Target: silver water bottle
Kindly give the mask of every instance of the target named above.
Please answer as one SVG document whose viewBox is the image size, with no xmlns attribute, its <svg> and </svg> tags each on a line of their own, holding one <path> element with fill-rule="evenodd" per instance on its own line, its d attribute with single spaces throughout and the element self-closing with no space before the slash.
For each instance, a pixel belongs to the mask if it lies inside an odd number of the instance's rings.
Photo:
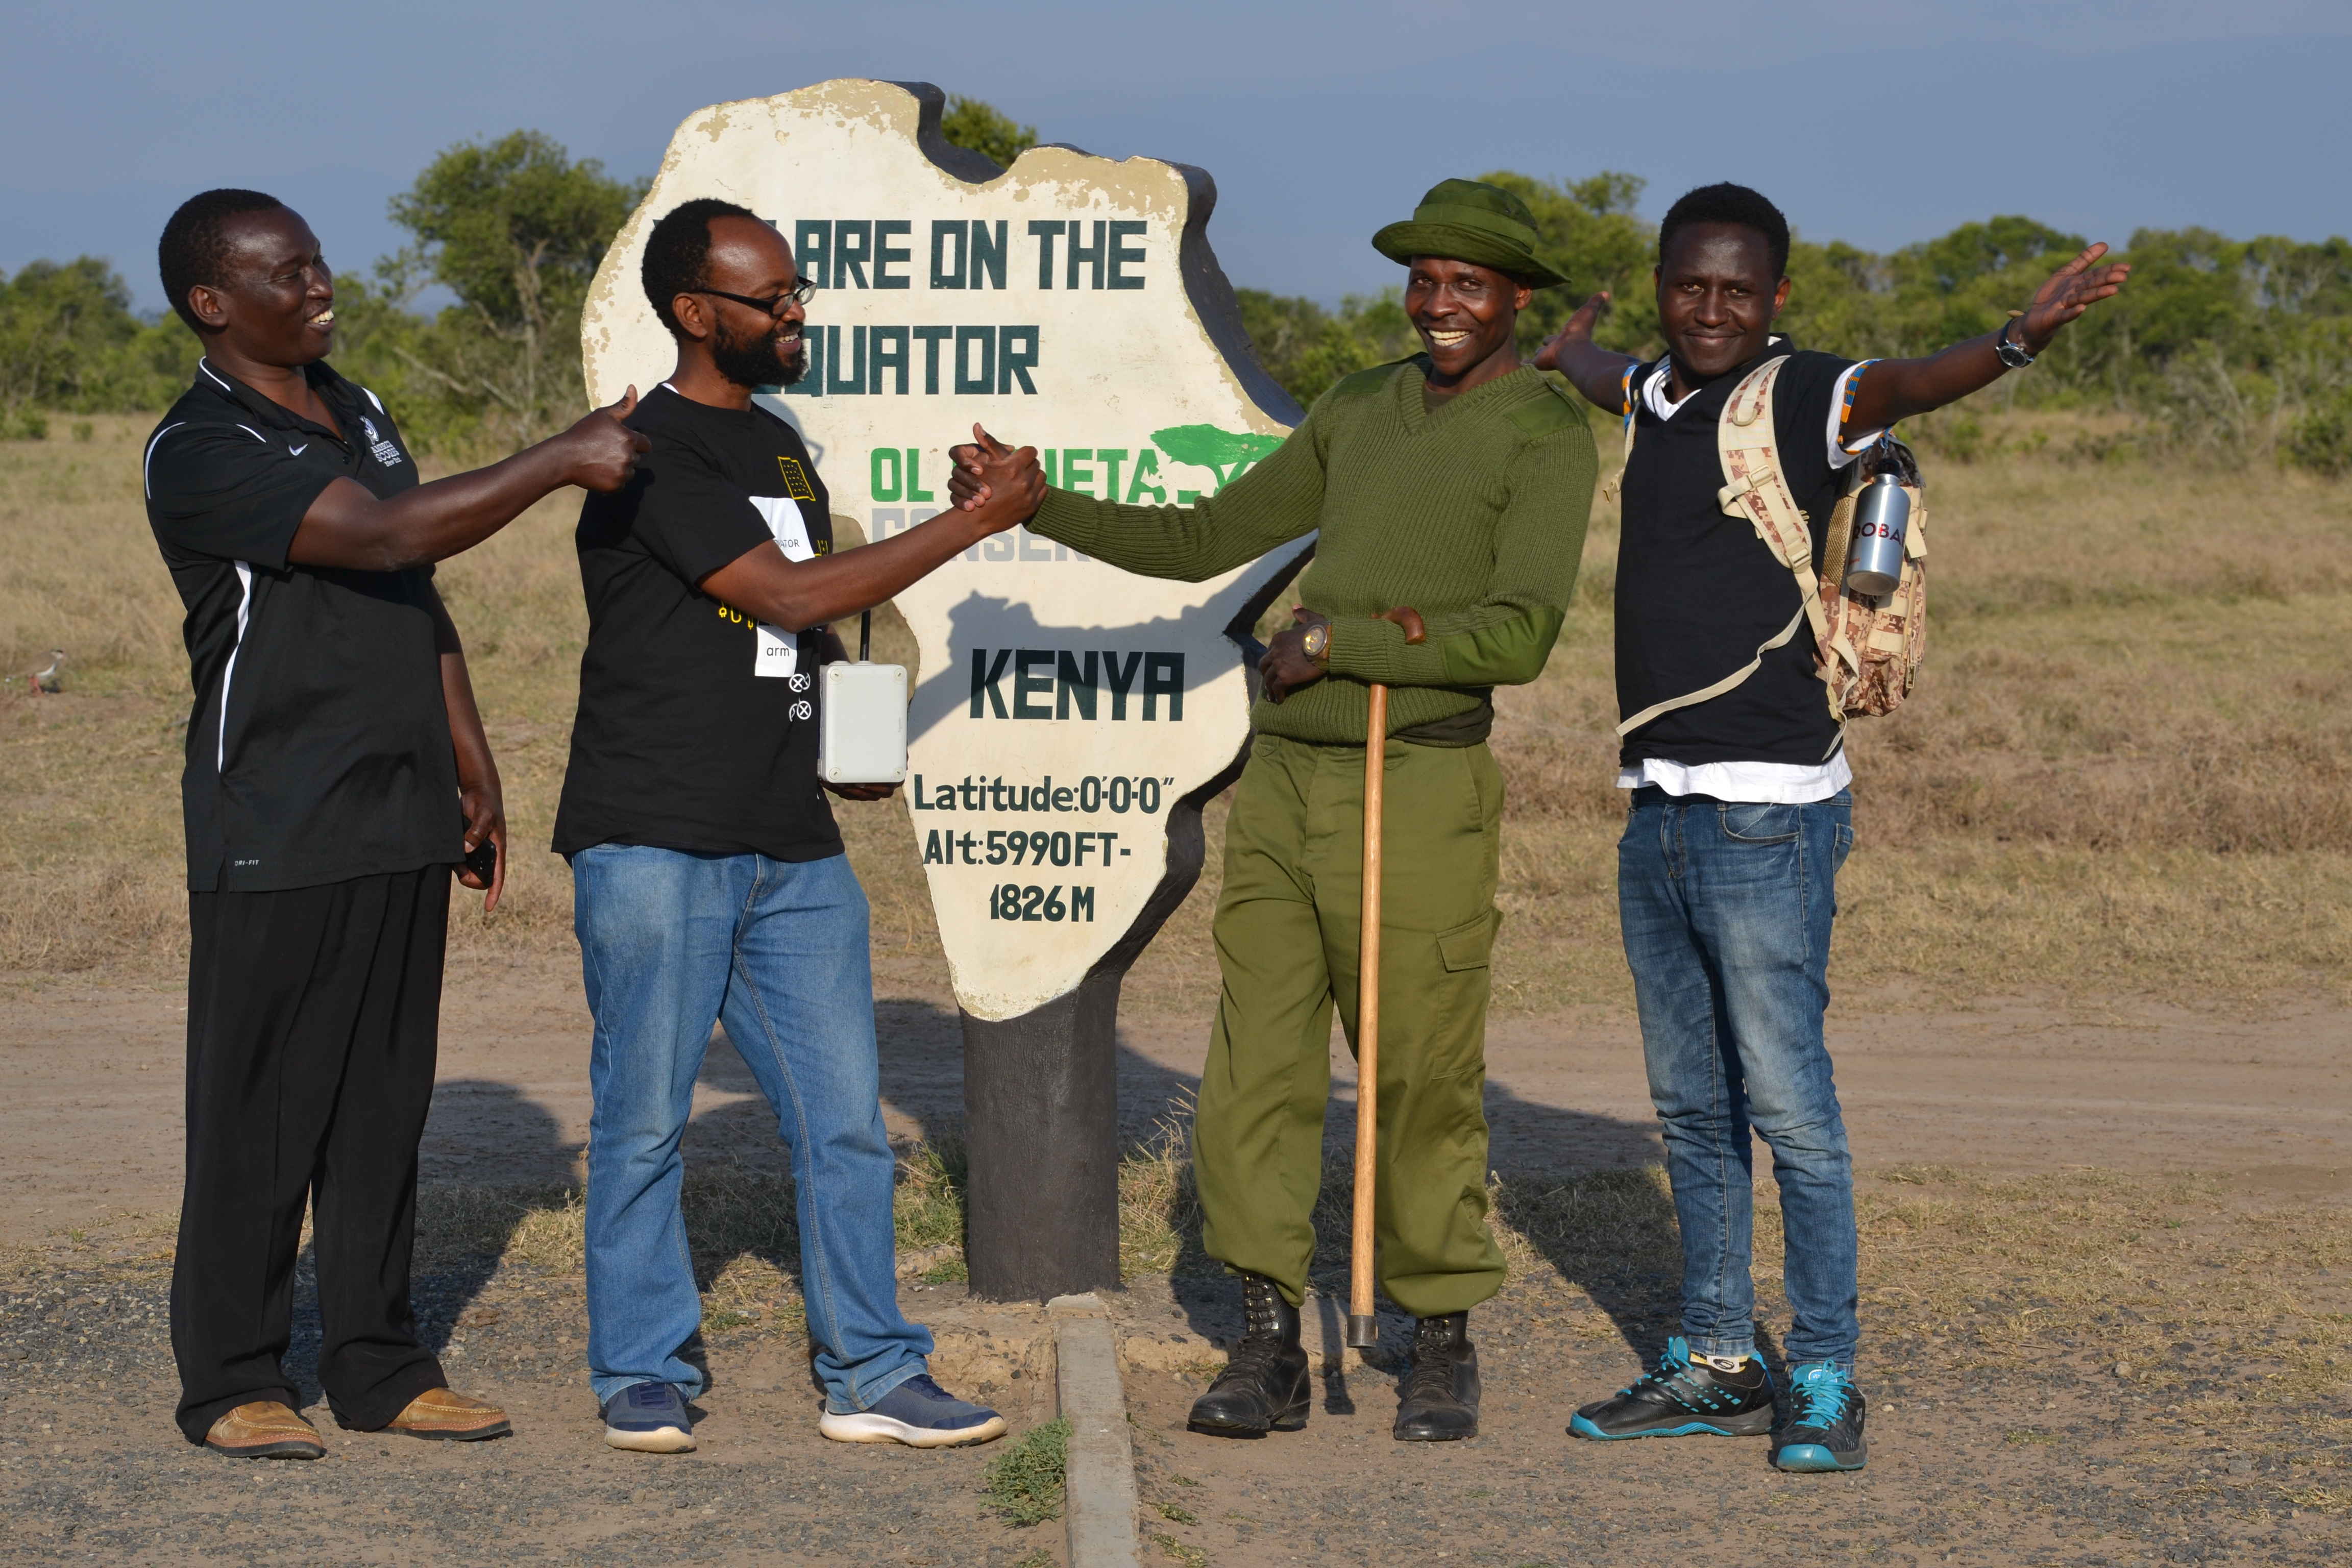
<svg viewBox="0 0 2352 1568">
<path fill-rule="evenodd" d="M 1911 500 L 1904 487 L 1904 475 L 1892 464 L 1884 468 L 1863 487 L 1854 509 L 1852 539 L 1843 582 L 1845 591 L 1874 598 L 1893 592 L 1899 582 L 1905 557 L 1905 546 Z"/>
</svg>

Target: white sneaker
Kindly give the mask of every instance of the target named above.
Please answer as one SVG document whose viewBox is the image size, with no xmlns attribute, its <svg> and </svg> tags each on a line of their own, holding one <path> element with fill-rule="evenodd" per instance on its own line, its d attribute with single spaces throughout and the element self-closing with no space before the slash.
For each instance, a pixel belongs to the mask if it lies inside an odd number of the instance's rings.
<svg viewBox="0 0 2352 1568">
<path fill-rule="evenodd" d="M 820 1418 L 820 1433 L 826 1437 L 844 1442 L 894 1442 L 923 1448 L 965 1446 L 985 1442 L 1002 1436 L 1007 1428 L 1003 1418 L 992 1409 L 952 1398 L 927 1374 L 919 1373 L 906 1380 L 864 1413 L 835 1413 L 828 1409 Z"/>
</svg>

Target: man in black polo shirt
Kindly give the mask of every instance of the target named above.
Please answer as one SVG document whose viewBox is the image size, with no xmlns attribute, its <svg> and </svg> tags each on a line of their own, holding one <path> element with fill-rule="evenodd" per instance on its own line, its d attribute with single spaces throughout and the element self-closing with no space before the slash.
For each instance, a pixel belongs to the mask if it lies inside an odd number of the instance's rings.
<svg viewBox="0 0 2352 1568">
<path fill-rule="evenodd" d="M 687 1403 L 704 1387 L 703 1368 L 687 1353 L 701 1314 L 680 1206 L 681 1141 L 701 1059 L 718 1020 L 761 1088 L 791 1149 L 814 1370 L 826 1394 L 820 1431 L 838 1440 L 947 1447 L 988 1440 L 1005 1429 L 997 1413 L 949 1396 L 927 1374 L 931 1336 L 899 1311 L 894 1262 L 894 1163 L 880 1109 L 866 903 L 815 773 L 816 666 L 843 654 L 827 624 L 873 606 L 1035 508 L 1043 479 L 980 511 L 950 510 L 891 538 L 835 554 L 826 490 L 799 435 L 752 395 L 804 374 L 803 286 L 789 247 L 772 226 L 727 202 L 696 199 L 663 216 L 649 231 L 641 276 L 651 306 L 677 342 L 677 368 L 630 418 L 654 443 L 635 482 L 584 504 L 576 537 L 590 618 L 577 720 L 552 846 L 568 858 L 593 1036 L 586 1225 L 590 1377 L 614 1447 L 670 1453 L 694 1447 Z M 895 786 L 837 785 L 835 794 L 880 800 Z"/>
<path fill-rule="evenodd" d="M 450 869 L 498 902 L 506 840 L 499 777 L 476 710 L 458 637 L 432 584 L 432 563 L 472 547 L 556 488 L 621 486 L 646 442 L 619 422 L 633 399 L 491 468 L 422 485 L 394 423 L 377 398 L 325 365 L 334 330 L 332 279 L 309 226 L 273 197 L 218 189 L 188 200 L 167 224 L 158 252 L 165 295 L 205 345 L 196 380 L 153 432 L 142 459 L 150 523 L 183 598 L 194 695 L 183 782 L 192 931 L 185 1186 L 172 1299 L 173 1343 L 184 1386 L 177 1420 L 188 1440 L 241 1457 L 319 1458 L 324 1451 L 284 1374 L 292 1279 L 306 1202 L 313 1214 L 321 1321 L 320 1383 L 344 1426 L 450 1440 L 497 1436 L 509 1429 L 501 1411 L 450 1392 L 436 1358 L 416 1342 L 408 1290 L 418 1141 L 431 1098 Z"/>
<path fill-rule="evenodd" d="M 1849 770 L 1794 576 L 1740 510 L 1727 510 L 1717 429 L 1735 388 L 1757 367 L 1785 355 L 1772 395 L 1774 458 L 1810 527 L 1817 566 L 1845 466 L 1895 421 L 1952 403 L 2033 360 L 2063 325 L 2119 289 L 2127 271 L 2095 245 L 2057 271 L 2005 327 L 1921 359 L 1860 362 L 1798 349 L 1770 330 L 1788 296 L 1789 227 L 1779 209 L 1752 189 L 1720 184 L 1685 195 L 1662 221 L 1655 283 L 1666 356 L 1647 364 L 1596 348 L 1590 337 L 1605 295 L 1590 300 L 1536 363 L 1559 369 L 1591 401 L 1626 418 L 1634 442 L 1622 481 L 1623 517 L 1615 595 L 1617 679 L 1623 741 L 1618 784 L 1633 795 L 1620 856 L 1621 921 L 1684 1247 L 1683 1325 L 1651 1373 L 1577 1414 L 1569 1430 L 1584 1438 L 1766 1434 L 1773 1426 L 1773 1384 L 1755 1352 L 1751 1280 L 1750 1128 L 1771 1147 L 1784 1223 L 1790 1417 L 1773 1446 L 1784 1471 L 1855 1470 L 1864 1467 L 1864 1400 L 1855 1384 L 1857 1246 L 1849 1151 L 1822 1033 L 1836 874 L 1853 843 Z"/>
</svg>

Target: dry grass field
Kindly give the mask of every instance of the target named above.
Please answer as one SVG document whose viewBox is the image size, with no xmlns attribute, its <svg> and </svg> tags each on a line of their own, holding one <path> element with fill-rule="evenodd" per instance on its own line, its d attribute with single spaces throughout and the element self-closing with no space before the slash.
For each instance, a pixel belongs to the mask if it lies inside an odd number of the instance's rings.
<svg viewBox="0 0 2352 1568">
<path fill-rule="evenodd" d="M 1921 689 L 1903 714 L 1855 729 L 1858 849 L 1845 874 L 1837 981 L 1850 1000 L 2144 996 L 2194 1005 L 2345 997 L 2352 928 L 2352 486 L 2197 458 L 2119 465 L 2082 458 L 2089 428 L 2044 420 L 2012 456 L 1931 466 L 1932 645 Z M 137 471 L 143 420 L 97 419 L 91 438 L 0 443 L 0 675 L 37 668 L 52 646 L 68 650 L 66 693 L 37 699 L 18 676 L 0 690 L 0 970 L 19 984 L 95 967 L 171 974 L 184 938 L 176 782 L 187 693 L 176 599 L 143 523 Z M 1498 1004 L 1525 1011 L 1626 1000 L 1610 887 L 1621 801 L 1612 788 L 1608 607 L 1616 519 L 1604 502 L 1595 518 L 1577 614 L 1540 683 L 1504 693 L 1497 744 L 1510 784 Z M 576 502 L 558 497 L 441 573 L 505 776 L 517 851 L 506 908 L 457 922 L 460 954 L 569 948 L 568 877 L 544 847 L 563 763 L 584 619 L 568 535 Z M 938 950 L 903 806 L 840 812 L 875 904 L 879 948 L 937 973 Z M 1129 983 L 1130 1007 L 1196 996 L 1211 979 L 1207 930 L 1221 811 L 1212 808 L 1209 873 Z M 912 659 L 903 628 L 884 627 L 883 656 Z"/>
</svg>

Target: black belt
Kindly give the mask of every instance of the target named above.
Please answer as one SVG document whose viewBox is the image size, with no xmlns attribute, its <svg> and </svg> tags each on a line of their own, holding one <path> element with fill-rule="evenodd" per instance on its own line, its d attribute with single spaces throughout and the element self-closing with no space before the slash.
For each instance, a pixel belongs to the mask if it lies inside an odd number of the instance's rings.
<svg viewBox="0 0 2352 1568">
<path fill-rule="evenodd" d="M 1678 804 L 1723 805 L 1756 804 L 1726 801 L 1711 795 L 1695 793 L 1676 795 L 1655 784 L 1643 784 L 1632 791 L 1632 805 L 1635 807 Z"/>
</svg>

